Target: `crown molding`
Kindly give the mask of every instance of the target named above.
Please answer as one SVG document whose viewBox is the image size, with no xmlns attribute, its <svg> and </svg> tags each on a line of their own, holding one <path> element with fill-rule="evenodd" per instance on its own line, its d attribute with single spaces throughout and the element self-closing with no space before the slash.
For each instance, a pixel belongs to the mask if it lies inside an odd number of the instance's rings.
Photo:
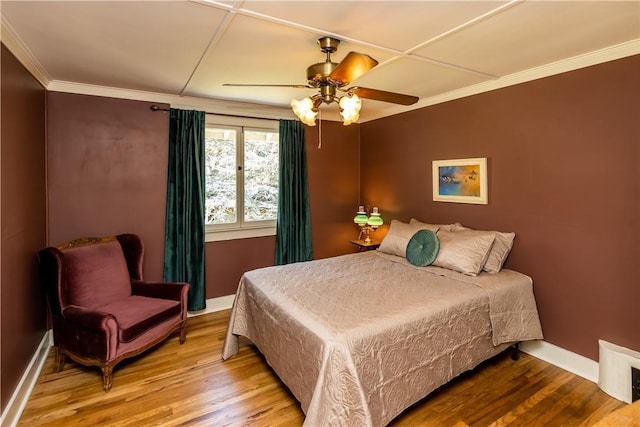
<svg viewBox="0 0 640 427">
<path fill-rule="evenodd" d="M 512 74 L 493 80 L 480 83 L 421 100 L 405 111 L 409 111 L 477 94 L 494 90 L 567 72 L 635 55 L 640 54 L 640 38 L 594 51 Z"/>
<path fill-rule="evenodd" d="M 169 104 L 172 108 L 195 109 L 212 113 L 251 116 L 268 119 L 296 119 L 291 109 L 279 106 L 209 98 L 195 97 L 119 88 L 53 80 L 46 89 L 52 92 L 62 92 L 107 97 Z"/>
<path fill-rule="evenodd" d="M 27 46 L 8 22 L 3 15 L 1 17 L 1 23 L 0 40 L 27 70 L 46 88 L 51 83 L 52 79 Z"/>
</svg>

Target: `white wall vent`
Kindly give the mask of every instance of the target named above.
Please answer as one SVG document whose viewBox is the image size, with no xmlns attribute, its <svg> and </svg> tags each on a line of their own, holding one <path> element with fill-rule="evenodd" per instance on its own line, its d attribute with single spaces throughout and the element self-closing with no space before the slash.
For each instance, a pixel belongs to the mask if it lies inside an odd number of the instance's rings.
<svg viewBox="0 0 640 427">
<path fill-rule="evenodd" d="M 640 352 L 628 349 L 599 339 L 599 371 L 598 384 L 603 391 L 615 398 L 631 404 L 632 398 L 631 366 L 640 369 Z"/>
</svg>

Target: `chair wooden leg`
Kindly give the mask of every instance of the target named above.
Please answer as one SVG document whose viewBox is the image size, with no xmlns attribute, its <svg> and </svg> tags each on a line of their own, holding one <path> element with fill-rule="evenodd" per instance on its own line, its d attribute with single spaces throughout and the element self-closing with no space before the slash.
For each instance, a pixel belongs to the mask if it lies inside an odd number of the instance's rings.
<svg viewBox="0 0 640 427">
<path fill-rule="evenodd" d="M 112 381 L 113 365 L 109 364 L 108 364 L 101 366 L 101 367 L 103 378 L 103 387 L 105 392 L 109 392 L 112 387 Z"/>
<path fill-rule="evenodd" d="M 55 372 L 59 372 L 62 371 L 64 366 L 66 357 L 64 353 L 61 351 L 59 347 L 56 346 L 54 347 L 55 351 Z"/>
<path fill-rule="evenodd" d="M 179 340 L 180 344 L 184 344 L 184 343 L 186 340 L 186 320 L 182 325 L 180 329 L 180 336 Z"/>
</svg>

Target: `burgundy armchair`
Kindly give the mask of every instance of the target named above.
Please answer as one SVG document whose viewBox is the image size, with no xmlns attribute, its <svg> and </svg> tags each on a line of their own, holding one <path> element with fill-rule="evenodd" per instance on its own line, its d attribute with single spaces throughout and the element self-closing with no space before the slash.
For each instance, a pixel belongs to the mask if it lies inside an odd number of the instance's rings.
<svg viewBox="0 0 640 427">
<path fill-rule="evenodd" d="M 51 312 L 57 373 L 62 370 L 67 356 L 75 362 L 90 366 L 99 366 L 102 371 L 104 391 L 110 391 L 112 384 L 112 374 L 114 366 L 125 358 L 135 356 L 161 342 L 174 332 L 180 330 L 180 344 L 186 340 L 187 300 L 189 285 L 185 283 L 152 283 L 143 281 L 144 244 L 135 234 L 122 234 L 112 237 L 78 239 L 57 247 L 49 247 L 37 252 L 41 274 Z"/>
</svg>

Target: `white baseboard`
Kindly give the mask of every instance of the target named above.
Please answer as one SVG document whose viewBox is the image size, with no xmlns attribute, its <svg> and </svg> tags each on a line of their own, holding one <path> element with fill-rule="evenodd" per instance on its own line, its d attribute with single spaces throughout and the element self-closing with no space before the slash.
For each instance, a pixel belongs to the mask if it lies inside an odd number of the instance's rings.
<svg viewBox="0 0 640 427">
<path fill-rule="evenodd" d="M 520 349 L 524 352 L 561 368 L 577 375 L 595 383 L 598 383 L 598 362 L 594 361 L 590 359 L 544 341 L 529 341 L 521 343 Z"/>
<path fill-rule="evenodd" d="M 235 298 L 235 294 L 209 299 L 206 300 L 206 305 L 205 309 L 195 312 L 189 312 L 188 317 L 198 316 L 228 309 L 232 308 L 233 303 Z"/>
<path fill-rule="evenodd" d="M 16 426 L 20 418 L 47 358 L 50 347 L 51 349 L 52 337 L 51 330 L 47 330 L 44 334 L 39 346 L 33 356 L 31 361 L 27 367 L 17 387 L 11 397 L 5 409 L 0 416 L 0 425 L 8 427 Z"/>
</svg>

